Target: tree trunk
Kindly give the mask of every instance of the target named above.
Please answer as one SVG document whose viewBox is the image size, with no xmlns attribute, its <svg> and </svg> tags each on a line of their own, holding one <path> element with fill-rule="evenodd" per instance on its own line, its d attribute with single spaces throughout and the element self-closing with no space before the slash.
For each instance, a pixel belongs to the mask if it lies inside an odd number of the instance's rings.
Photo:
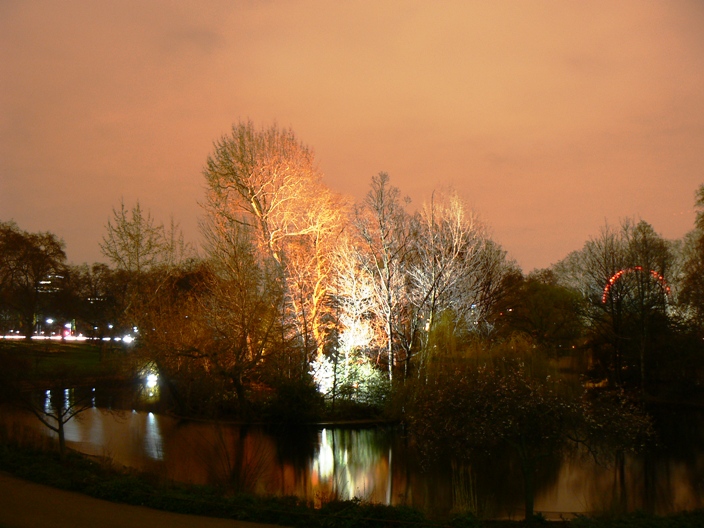
<svg viewBox="0 0 704 528">
<path fill-rule="evenodd" d="M 387 314 L 387 342 L 388 364 L 388 369 L 389 381 L 393 381 L 393 367 L 394 363 L 392 334 L 393 328 L 392 324 L 391 315 Z"/>
<path fill-rule="evenodd" d="M 536 470 L 534 461 L 525 460 L 522 463 L 522 470 L 524 478 L 524 490 L 525 512 L 525 519 L 530 520 L 534 515 L 535 485 Z"/>
<path fill-rule="evenodd" d="M 241 416 L 244 417 L 246 416 L 248 408 L 248 403 L 244 386 L 241 375 L 236 375 L 231 378 L 233 383 L 236 395 L 238 401 L 237 405 Z"/>
<path fill-rule="evenodd" d="M 619 513 L 625 513 L 627 510 L 628 499 L 627 498 L 627 491 L 625 475 L 625 456 L 623 451 L 619 450 L 615 456 L 615 466 L 617 490 Z"/>
<path fill-rule="evenodd" d="M 57 415 L 57 431 L 59 442 L 59 452 L 60 458 L 63 462 L 66 458 L 66 449 L 65 430 L 64 426 L 65 424 L 63 415 L 59 412 Z"/>
</svg>

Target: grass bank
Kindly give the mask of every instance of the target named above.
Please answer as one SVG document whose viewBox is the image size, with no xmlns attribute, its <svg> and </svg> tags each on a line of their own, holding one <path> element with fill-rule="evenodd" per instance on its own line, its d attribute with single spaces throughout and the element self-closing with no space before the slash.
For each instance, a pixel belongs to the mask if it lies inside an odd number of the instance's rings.
<svg viewBox="0 0 704 528">
<path fill-rule="evenodd" d="M 40 385 L 59 379 L 69 379 L 90 384 L 98 380 L 128 380 L 134 375 L 135 365 L 128 352 L 123 346 L 110 343 L 96 343 L 46 340 L 42 341 L 8 340 L 0 339 L 0 356 L 6 371 L 11 371 L 14 376 L 25 382 Z"/>
</svg>

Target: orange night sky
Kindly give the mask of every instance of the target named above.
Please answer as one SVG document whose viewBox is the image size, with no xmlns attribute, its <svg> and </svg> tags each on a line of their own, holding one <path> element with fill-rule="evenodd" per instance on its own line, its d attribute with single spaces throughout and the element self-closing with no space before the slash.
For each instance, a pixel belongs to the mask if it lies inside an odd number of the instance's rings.
<svg viewBox="0 0 704 528">
<path fill-rule="evenodd" d="M 25 231 L 49 230 L 65 240 L 70 262 L 102 261 L 98 245 L 111 212 L 123 196 L 128 206 L 138 199 L 159 221 L 179 220 L 188 239 L 197 243 L 204 184 L 201 172 L 213 142 L 239 120 L 251 118 L 257 125 L 291 127 L 300 139 L 314 149 L 329 188 L 359 199 L 366 193 L 372 175 L 386 170 L 395 184 L 419 206 L 434 188 L 454 186 L 489 226 L 493 236 L 527 272 L 554 263 L 582 245 L 604 225 L 630 216 L 648 221 L 666 238 L 679 238 L 694 226 L 694 192 L 704 180 L 704 3 L 698 0 L 626 1 L 344 1 L 151 1 L 136 0 L 66 1 L 0 0 L 0 220 L 14 219 Z"/>
</svg>

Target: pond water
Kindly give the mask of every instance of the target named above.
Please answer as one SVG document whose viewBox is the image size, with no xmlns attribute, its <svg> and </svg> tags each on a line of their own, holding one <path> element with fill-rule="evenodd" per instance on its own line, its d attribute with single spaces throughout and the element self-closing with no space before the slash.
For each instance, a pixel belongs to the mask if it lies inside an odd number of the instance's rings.
<svg viewBox="0 0 704 528">
<path fill-rule="evenodd" d="M 522 477 L 517 462 L 505 453 L 475 462 L 470 471 L 441 461 L 424 468 L 401 430 L 388 427 L 360 428 L 330 427 L 289 431 L 182 420 L 170 416 L 138 411 L 111 411 L 93 406 L 66 425 L 67 446 L 86 454 L 110 458 L 117 465 L 140 469 L 174 480 L 200 484 L 222 484 L 238 490 L 267 494 L 299 496 L 317 504 L 334 497 L 344 499 L 356 497 L 386 504 L 415 506 L 432 516 L 469 508 L 479 510 L 489 517 L 521 517 L 523 512 Z M 622 468 L 601 466 L 586 457 L 555 458 L 544 463 L 538 479 L 535 508 L 550 518 L 606 510 L 616 507 L 645 510 L 661 514 L 704 507 L 704 415 L 692 412 L 684 414 L 664 413 L 661 430 L 663 447 L 647 456 L 626 458 Z M 3 421 L 13 427 L 28 427 L 50 434 L 35 418 L 29 415 L 3 412 Z"/>
</svg>

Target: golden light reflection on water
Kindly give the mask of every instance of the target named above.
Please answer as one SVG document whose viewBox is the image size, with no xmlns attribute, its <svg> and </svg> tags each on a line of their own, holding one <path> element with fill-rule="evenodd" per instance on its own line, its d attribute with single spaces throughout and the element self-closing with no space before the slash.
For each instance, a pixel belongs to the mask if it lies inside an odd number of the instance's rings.
<svg viewBox="0 0 704 528">
<path fill-rule="evenodd" d="M 183 482 L 224 485 L 234 490 L 267 494 L 300 496 L 318 505 L 331 498 L 348 499 L 355 497 L 384 504 L 407 504 L 423 509 L 448 512 L 453 508 L 453 479 L 447 470 L 438 466 L 422 471 L 398 435 L 377 429 L 326 428 L 306 433 L 271 434 L 261 428 L 178 420 L 172 417 L 144 412 L 122 411 L 114 412 L 93 408 L 66 424 L 67 446 L 90 455 L 110 458 L 117 467 L 132 467 Z M 704 507 L 701 489 L 704 482 L 704 453 L 700 448 L 690 460 L 658 459 L 646 465 L 643 460 L 627 459 L 624 468 L 624 489 L 619 489 L 619 474 L 614 468 L 600 467 L 583 458 L 557 462 L 542 479 L 536 498 L 536 510 L 549 513 L 551 517 L 578 512 L 605 511 L 623 500 L 629 509 L 643 509 L 645 504 L 658 513 Z M 475 496 L 492 516 L 520 516 L 522 506 L 521 475 L 508 475 L 500 464 L 488 464 L 488 470 L 477 467 Z M 48 434 L 33 416 L 3 412 L 4 420 Z"/>
</svg>

